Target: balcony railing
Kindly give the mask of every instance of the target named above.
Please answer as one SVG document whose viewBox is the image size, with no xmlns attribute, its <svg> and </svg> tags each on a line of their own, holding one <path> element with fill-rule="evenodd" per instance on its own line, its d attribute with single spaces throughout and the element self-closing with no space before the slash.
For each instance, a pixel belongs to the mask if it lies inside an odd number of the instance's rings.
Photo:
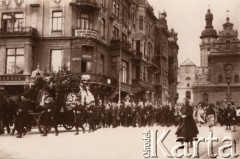
<svg viewBox="0 0 240 159">
<path fill-rule="evenodd" d="M 77 29 L 73 29 L 73 35 L 76 37 L 82 37 L 89 38 L 98 39 L 98 32 L 94 30 L 89 29 L 85 29 L 75 28 Z"/>
<path fill-rule="evenodd" d="M 126 51 L 131 52 L 132 51 L 132 47 L 130 43 L 128 41 L 124 41 L 123 39 L 122 44 L 122 49 Z M 112 39 L 111 42 L 111 48 L 114 49 L 120 49 L 120 39 Z"/>
<path fill-rule="evenodd" d="M 97 0 L 75 0 L 75 2 L 71 2 L 70 4 L 71 6 L 75 6 L 80 7 L 78 8 L 85 10 L 83 9 L 87 10 L 92 9 L 99 10 L 100 8 L 100 7 L 96 1 Z"/>
<path fill-rule="evenodd" d="M 9 28 L 3 29 L 2 27 L 0 30 L 0 36 L 38 36 L 38 33 L 36 29 L 32 27 L 11 27 Z"/>
</svg>

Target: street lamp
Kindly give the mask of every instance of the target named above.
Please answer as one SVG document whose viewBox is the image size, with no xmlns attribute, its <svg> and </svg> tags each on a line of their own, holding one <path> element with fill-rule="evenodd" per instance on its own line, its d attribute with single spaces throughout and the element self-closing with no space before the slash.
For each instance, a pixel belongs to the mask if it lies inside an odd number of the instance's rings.
<svg viewBox="0 0 240 159">
<path fill-rule="evenodd" d="M 230 64 L 226 64 L 224 67 L 224 69 L 226 73 L 226 81 L 228 86 L 227 97 L 226 99 L 229 104 L 231 101 L 231 94 L 230 89 L 231 77 L 231 73 L 233 69 L 232 65 Z"/>
</svg>

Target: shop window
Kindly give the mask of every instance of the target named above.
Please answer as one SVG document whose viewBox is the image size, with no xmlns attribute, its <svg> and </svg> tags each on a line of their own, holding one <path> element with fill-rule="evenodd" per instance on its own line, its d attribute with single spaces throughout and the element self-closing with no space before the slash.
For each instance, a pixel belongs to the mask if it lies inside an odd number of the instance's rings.
<svg viewBox="0 0 240 159">
<path fill-rule="evenodd" d="M 12 49 L 7 49 L 7 53 L 6 66 L 6 74 L 23 74 L 24 66 L 24 48 L 10 48 Z"/>
<path fill-rule="evenodd" d="M 91 15 L 88 13 L 86 13 L 78 12 L 78 21 L 77 19 L 78 23 L 78 28 L 86 30 L 90 30 L 92 28 Z"/>
<path fill-rule="evenodd" d="M 2 16 L 2 30 L 5 32 L 15 32 L 22 31 L 23 29 L 23 13 L 3 13 Z"/>
<path fill-rule="evenodd" d="M 52 14 L 52 31 L 62 31 L 62 11 L 53 11 Z"/>
<path fill-rule="evenodd" d="M 51 50 L 51 59 L 50 64 L 51 68 L 51 72 L 54 72 L 55 73 L 59 71 L 62 65 L 62 50 L 60 49 L 56 50 Z"/>
<path fill-rule="evenodd" d="M 91 68 L 92 62 L 91 61 L 83 60 L 82 59 L 81 66 L 81 72 L 84 73 L 91 73 Z"/>
<path fill-rule="evenodd" d="M 129 72 L 128 67 L 128 63 L 126 61 L 122 61 L 122 82 L 124 83 L 128 83 L 128 70 Z"/>
</svg>

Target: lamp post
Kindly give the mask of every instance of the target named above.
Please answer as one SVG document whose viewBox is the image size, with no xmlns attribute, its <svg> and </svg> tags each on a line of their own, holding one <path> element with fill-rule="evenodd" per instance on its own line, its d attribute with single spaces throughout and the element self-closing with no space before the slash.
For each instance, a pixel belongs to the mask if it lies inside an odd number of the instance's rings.
<svg viewBox="0 0 240 159">
<path fill-rule="evenodd" d="M 231 64 L 226 64 L 224 67 L 224 69 L 226 73 L 226 77 L 227 87 L 228 85 L 227 90 L 227 98 L 226 99 L 227 103 L 230 103 L 231 101 L 231 94 L 230 90 L 231 78 L 231 73 L 233 69 L 233 68 Z"/>
</svg>

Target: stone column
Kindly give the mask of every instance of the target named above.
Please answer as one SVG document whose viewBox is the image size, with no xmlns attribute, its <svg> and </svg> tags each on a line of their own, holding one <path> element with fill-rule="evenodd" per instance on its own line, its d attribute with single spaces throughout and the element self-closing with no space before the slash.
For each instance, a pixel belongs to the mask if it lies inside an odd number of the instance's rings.
<svg viewBox="0 0 240 159">
<path fill-rule="evenodd" d="M 6 50 L 4 46 L 0 46 L 0 75 L 1 75 L 5 74 L 6 66 Z"/>
<path fill-rule="evenodd" d="M 31 44 L 25 44 L 24 51 L 24 74 L 27 75 L 31 75 L 33 60 L 32 57 L 33 53 L 32 52 L 32 48 Z"/>
</svg>

